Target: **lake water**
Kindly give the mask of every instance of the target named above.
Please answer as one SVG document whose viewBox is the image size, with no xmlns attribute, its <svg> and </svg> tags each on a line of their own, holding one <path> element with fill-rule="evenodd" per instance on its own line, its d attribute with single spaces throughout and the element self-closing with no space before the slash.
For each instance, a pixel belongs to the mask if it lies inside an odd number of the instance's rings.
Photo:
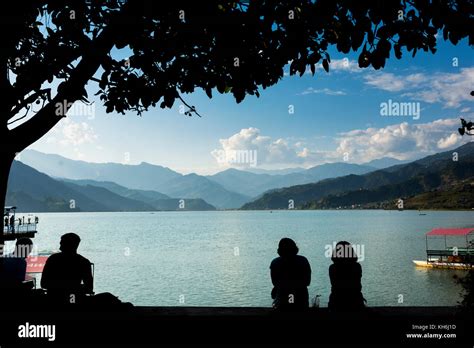
<svg viewBox="0 0 474 348">
<path fill-rule="evenodd" d="M 362 246 L 363 292 L 369 306 L 424 306 L 455 305 L 459 299 L 460 288 L 453 279 L 453 275 L 463 275 L 464 271 L 417 269 L 411 260 L 425 260 L 425 233 L 435 227 L 474 227 L 474 212 L 429 212 L 423 217 L 414 211 L 274 211 L 217 211 L 209 212 L 100 213 L 40 213 L 39 233 L 34 240 L 41 252 L 58 250 L 60 236 L 67 232 L 75 232 L 83 238 L 78 252 L 95 263 L 95 292 L 109 292 L 137 305 L 176 306 L 271 306 L 269 264 L 276 255 L 278 241 L 284 236 L 294 238 L 300 249 L 300 253 L 308 258 L 312 268 L 310 296 L 321 294 L 321 306 L 327 306 L 330 289 L 328 270 L 331 260 L 325 256 L 326 246 L 343 239 Z M 453 244 L 464 241 L 451 237 Z"/>
</svg>

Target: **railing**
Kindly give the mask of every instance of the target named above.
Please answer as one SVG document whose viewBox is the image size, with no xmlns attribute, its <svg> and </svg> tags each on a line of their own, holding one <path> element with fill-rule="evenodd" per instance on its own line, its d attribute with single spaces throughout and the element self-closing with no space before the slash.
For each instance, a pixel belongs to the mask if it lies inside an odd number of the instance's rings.
<svg viewBox="0 0 474 348">
<path fill-rule="evenodd" d="M 25 223 L 17 223 L 13 226 L 9 225 L 8 226 L 4 226 L 3 231 L 4 234 L 13 234 L 17 233 L 19 234 L 35 232 L 37 231 L 37 223 L 35 222 L 27 222 Z"/>
<path fill-rule="evenodd" d="M 474 249 L 468 249 L 464 248 L 462 249 L 455 250 L 451 249 L 447 250 L 448 249 L 440 250 L 427 250 L 427 255 L 430 256 L 463 256 L 474 255 Z"/>
</svg>

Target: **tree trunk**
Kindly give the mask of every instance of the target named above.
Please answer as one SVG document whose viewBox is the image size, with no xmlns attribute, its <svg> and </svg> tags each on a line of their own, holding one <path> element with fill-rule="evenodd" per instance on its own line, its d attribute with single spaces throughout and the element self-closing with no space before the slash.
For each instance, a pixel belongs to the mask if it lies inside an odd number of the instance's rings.
<svg viewBox="0 0 474 348">
<path fill-rule="evenodd" d="M 0 203 L 2 207 L 5 207 L 6 197 L 8 182 L 9 173 L 14 159 L 16 154 L 12 151 L 8 151 L 8 149 L 2 148 L 0 152 L 1 157 L 0 160 Z M 4 247 L 4 217 L 2 213 L 2 217 L 0 223 L 0 256 L 2 256 Z"/>
</svg>

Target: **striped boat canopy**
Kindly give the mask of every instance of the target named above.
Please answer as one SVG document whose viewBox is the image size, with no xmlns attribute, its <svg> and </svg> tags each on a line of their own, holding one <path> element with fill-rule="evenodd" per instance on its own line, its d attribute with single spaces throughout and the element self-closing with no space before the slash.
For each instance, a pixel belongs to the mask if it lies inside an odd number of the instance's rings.
<svg viewBox="0 0 474 348">
<path fill-rule="evenodd" d="M 471 234 L 469 233 L 474 233 L 474 228 L 436 228 L 438 229 L 434 229 L 426 234 L 428 236 L 465 236 Z"/>
</svg>

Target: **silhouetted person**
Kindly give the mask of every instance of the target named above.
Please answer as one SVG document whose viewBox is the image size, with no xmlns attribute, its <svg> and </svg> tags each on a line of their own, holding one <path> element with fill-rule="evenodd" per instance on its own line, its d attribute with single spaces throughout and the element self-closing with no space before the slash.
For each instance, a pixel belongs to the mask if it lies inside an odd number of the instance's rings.
<svg viewBox="0 0 474 348">
<path fill-rule="evenodd" d="M 345 241 L 339 241 L 336 245 L 333 251 L 332 259 L 333 263 L 329 268 L 329 275 L 331 283 L 331 293 L 329 299 L 328 307 L 333 310 L 350 311 L 359 310 L 364 308 L 364 298 L 361 291 L 362 287 L 361 283 L 362 269 L 358 262 L 358 258 L 352 245 Z"/>
<path fill-rule="evenodd" d="M 41 287 L 47 290 L 48 296 L 57 302 L 62 303 L 72 302 L 80 299 L 84 294 L 91 293 L 93 289 L 93 282 L 90 261 L 77 253 L 77 249 L 80 243 L 80 238 L 77 234 L 71 233 L 67 233 L 61 237 L 60 246 L 61 252 L 51 255 L 47 260 L 42 274 L 41 283 Z"/>
<path fill-rule="evenodd" d="M 10 219 L 10 229 L 12 233 L 15 232 L 15 219 L 13 214 Z"/>
<path fill-rule="evenodd" d="M 5 216 L 4 219 L 4 228 L 5 226 L 8 232 L 9 229 L 9 220 L 8 216 Z"/>
<path fill-rule="evenodd" d="M 288 238 L 282 238 L 279 243 L 278 252 L 279 256 L 272 261 L 270 266 L 272 282 L 274 286 L 272 293 L 273 302 L 274 307 L 281 309 L 299 309 L 308 308 L 309 302 L 308 287 L 311 281 L 311 269 L 308 260 L 303 256 L 297 255 L 299 250 L 294 241 Z"/>
</svg>

